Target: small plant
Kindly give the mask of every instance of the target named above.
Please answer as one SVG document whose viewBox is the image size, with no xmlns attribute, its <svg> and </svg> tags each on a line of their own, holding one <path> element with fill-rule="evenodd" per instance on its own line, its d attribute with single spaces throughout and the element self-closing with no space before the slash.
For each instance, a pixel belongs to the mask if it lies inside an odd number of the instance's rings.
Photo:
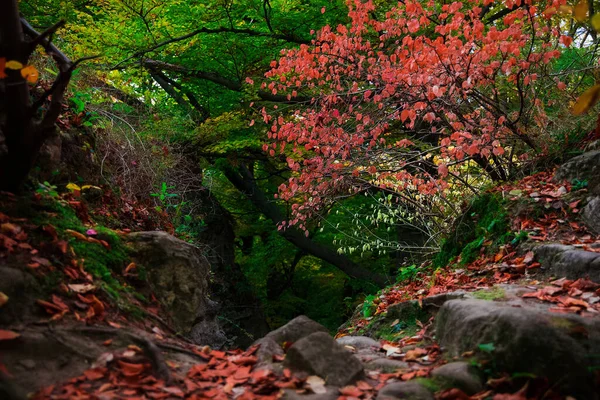
<svg viewBox="0 0 600 400">
<path fill-rule="evenodd" d="M 478 345 L 478 349 L 483 352 L 490 354 L 494 352 L 496 349 L 493 342 L 489 343 L 483 343 Z"/>
<path fill-rule="evenodd" d="M 150 196 L 158 198 L 161 205 L 154 207 L 159 213 L 171 206 L 168 200 L 172 198 L 178 197 L 179 195 L 175 193 L 170 193 L 168 192 L 176 187 L 172 186 L 167 186 L 167 182 L 162 182 L 159 192 L 151 193 Z"/>
<path fill-rule="evenodd" d="M 44 195 L 47 195 L 56 199 L 59 195 L 57 191 L 57 186 L 53 185 L 52 186 L 49 182 L 45 181 L 44 183 L 39 183 L 39 187 L 36 191 L 36 193 Z"/>
<path fill-rule="evenodd" d="M 519 233 L 515 234 L 515 236 L 513 240 L 511 241 L 511 245 L 515 246 L 516 245 L 527 240 L 529 235 L 527 231 L 520 231 Z"/>
<path fill-rule="evenodd" d="M 374 302 L 377 297 L 374 295 L 367 295 L 363 304 L 363 308 L 362 312 L 364 317 L 367 318 L 371 317 L 374 313 L 376 309 L 376 304 L 375 306 Z"/>
<path fill-rule="evenodd" d="M 584 180 L 575 179 L 571 182 L 572 184 L 572 189 L 573 191 L 577 191 L 586 188 L 588 185 L 588 181 L 584 179 Z"/>
<path fill-rule="evenodd" d="M 412 265 L 400 268 L 396 278 L 396 283 L 407 282 L 409 282 L 416 278 L 418 271 L 418 267 L 414 264 Z"/>
</svg>

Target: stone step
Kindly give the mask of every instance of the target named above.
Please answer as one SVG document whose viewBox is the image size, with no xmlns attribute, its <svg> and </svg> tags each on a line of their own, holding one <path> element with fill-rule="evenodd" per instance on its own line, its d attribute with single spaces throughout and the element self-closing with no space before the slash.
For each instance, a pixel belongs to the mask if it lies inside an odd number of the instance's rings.
<svg viewBox="0 0 600 400">
<path fill-rule="evenodd" d="M 490 358 L 493 366 L 498 370 L 513 373 L 530 373 L 548 378 L 567 394 L 583 399 L 599 399 L 595 386 L 595 372 L 600 365 L 600 317 L 587 318 L 574 314 L 565 314 L 548 311 L 549 305 L 513 297 L 508 301 L 490 301 L 474 299 L 459 299 L 445 302 L 436 317 L 436 338 L 448 356 L 459 357 L 466 352 L 475 351 L 480 355 Z M 486 344 L 485 351 L 481 351 L 481 344 Z"/>
<path fill-rule="evenodd" d="M 542 264 L 539 270 L 539 274 L 546 277 L 553 276 L 559 278 L 563 277 L 574 280 L 581 278 L 587 278 L 597 283 L 600 283 L 600 253 L 584 250 L 575 246 L 566 245 L 554 243 L 545 243 L 537 246 L 533 248 L 536 260 Z"/>
</svg>

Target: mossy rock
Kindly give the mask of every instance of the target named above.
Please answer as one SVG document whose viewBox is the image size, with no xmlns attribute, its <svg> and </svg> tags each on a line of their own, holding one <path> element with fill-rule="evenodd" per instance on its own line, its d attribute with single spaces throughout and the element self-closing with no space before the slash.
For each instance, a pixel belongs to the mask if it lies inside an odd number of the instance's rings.
<svg viewBox="0 0 600 400">
<path fill-rule="evenodd" d="M 471 262 L 477 258 L 485 241 L 492 240 L 492 246 L 488 246 L 487 251 L 492 253 L 499 246 L 508 242 L 515 235 L 511 234 L 506 201 L 498 194 L 487 192 L 474 198 L 464 213 L 463 217 L 457 219 L 452 235 L 443 241 L 440 251 L 433 260 L 433 266 L 437 268 L 443 267 L 460 255 L 463 264 Z"/>
</svg>

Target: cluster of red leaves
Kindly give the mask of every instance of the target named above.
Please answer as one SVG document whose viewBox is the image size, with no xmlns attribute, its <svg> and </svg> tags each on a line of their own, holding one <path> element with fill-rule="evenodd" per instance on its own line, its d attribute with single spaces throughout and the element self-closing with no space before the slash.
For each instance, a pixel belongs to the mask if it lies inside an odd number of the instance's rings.
<svg viewBox="0 0 600 400">
<path fill-rule="evenodd" d="M 206 399 L 223 400 L 234 397 L 243 400 L 273 400 L 280 398 L 282 389 L 296 390 L 300 393 L 310 392 L 305 379 L 293 375 L 286 369 L 280 376 L 270 370 L 256 367 L 257 359 L 255 355 L 257 347 L 253 347 L 247 350 L 220 351 L 207 349 L 193 348 L 194 352 L 207 362 L 194 365 L 185 372 L 177 362 L 167 362 L 172 374 L 171 382 L 167 383 L 154 377 L 150 363 L 143 357 L 140 349 L 135 346 L 130 346 L 125 352 L 107 353 L 103 354 L 95 367 L 86 371 L 80 376 L 72 379 L 58 386 L 50 386 L 39 392 L 34 398 L 38 400 L 45 399 L 100 399 L 105 400 L 126 398 L 130 400 L 139 399 L 173 399 L 182 398 L 194 400 Z M 347 396 L 358 398 L 364 393 L 373 393 L 373 387 L 361 381 L 357 385 L 340 389 L 341 399 Z"/>
<path fill-rule="evenodd" d="M 289 224 L 303 227 L 307 218 L 316 213 L 337 194 L 360 189 L 370 184 L 396 191 L 416 190 L 423 194 L 437 193 L 447 187 L 445 180 L 461 171 L 450 166 L 473 157 L 484 159 L 501 157 L 514 138 L 525 138 L 513 125 L 523 116 L 496 103 L 491 107 L 487 99 L 494 97 L 498 80 L 524 95 L 520 97 L 525 109 L 531 110 L 541 125 L 546 121 L 536 81 L 545 75 L 543 66 L 560 56 L 558 42 L 565 43 L 553 14 L 565 0 L 554 0 L 551 8 L 531 0 L 519 2 L 527 7 L 515 7 L 512 0 L 502 1 L 510 11 L 503 19 L 503 24 L 486 24 L 481 9 L 491 4 L 491 0 L 465 0 L 439 6 L 431 2 L 406 0 L 384 11 L 373 2 L 348 0 L 350 26 L 325 27 L 318 31 L 312 44 L 284 51 L 266 75 L 271 81 L 262 85 L 274 94 L 285 93 L 289 99 L 302 95 L 314 98 L 305 109 L 297 109 L 292 119 L 262 111 L 263 119 L 270 129 L 268 133 L 269 141 L 262 148 L 274 158 L 278 152 L 286 155 L 290 169 L 295 172 L 279 189 L 279 196 L 287 200 L 296 196 L 303 200 L 293 211 Z M 433 174 L 429 170 L 415 171 L 414 165 L 424 160 L 420 149 L 407 136 L 393 143 L 387 141 L 393 121 L 411 131 L 421 124 L 415 136 L 433 134 L 440 137 L 439 149 L 434 152 L 440 161 L 430 166 L 438 171 Z M 383 18 L 373 18 L 378 11 Z"/>
<path fill-rule="evenodd" d="M 534 298 L 543 301 L 557 304 L 557 306 L 550 308 L 550 311 L 572 313 L 577 313 L 586 316 L 598 315 L 600 311 L 600 284 L 595 283 L 587 279 L 569 280 L 562 278 L 551 282 L 552 286 L 546 286 L 534 292 L 523 294 L 522 297 L 527 298 Z"/>
<path fill-rule="evenodd" d="M 174 235 L 174 227 L 171 221 L 172 217 L 167 214 L 166 211 L 158 212 L 149 201 L 144 202 L 122 196 L 115 195 L 114 192 L 107 187 L 103 187 L 103 195 L 100 203 L 95 205 L 90 211 L 92 215 L 100 217 L 108 218 L 112 220 L 118 220 L 124 231 L 137 230 L 163 230 Z"/>
<path fill-rule="evenodd" d="M 24 218 L 13 218 L 1 212 L 0 213 L 0 258 L 6 258 L 10 256 L 18 256 L 23 263 L 32 270 L 49 271 L 53 270 L 51 263 L 47 258 L 40 256 L 40 249 L 34 248 L 30 242 L 29 237 L 28 230 L 41 228 L 31 224 Z M 40 229 L 45 233 L 50 235 L 52 240 L 45 243 L 42 250 L 50 255 L 55 254 L 67 254 L 67 242 L 56 237 L 54 228 L 50 226 L 45 226 Z M 18 201 L 11 193 L 2 192 L 0 195 L 5 197 L 1 204 Z"/>
<path fill-rule="evenodd" d="M 533 220 L 526 212 L 515 215 L 513 221 L 513 231 L 527 231 L 529 239 L 540 242 L 547 241 L 560 242 L 564 244 L 580 245 L 589 251 L 594 251 L 590 244 L 600 242 L 597 236 L 590 233 L 583 224 L 576 222 L 576 216 L 579 212 L 580 199 L 571 195 L 573 187 L 569 182 L 553 182 L 553 172 L 541 172 L 523 179 L 515 184 L 507 184 L 496 187 L 494 191 L 499 192 L 512 202 L 521 202 L 526 199 L 545 209 L 544 217 Z"/>
</svg>

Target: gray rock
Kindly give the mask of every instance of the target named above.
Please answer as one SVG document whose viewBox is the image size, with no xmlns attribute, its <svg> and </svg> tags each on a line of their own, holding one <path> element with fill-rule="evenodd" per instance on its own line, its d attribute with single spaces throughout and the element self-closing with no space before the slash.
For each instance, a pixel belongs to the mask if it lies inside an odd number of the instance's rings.
<svg viewBox="0 0 600 400">
<path fill-rule="evenodd" d="M 539 272 L 541 275 L 565 277 L 569 279 L 577 279 L 588 276 L 591 281 L 600 282 L 600 253 L 592 252 L 578 249 L 572 246 L 568 246 L 560 244 L 546 244 L 535 247 L 533 250 L 537 260 L 543 265 Z"/>
<path fill-rule="evenodd" d="M 582 211 L 581 216 L 585 224 L 592 230 L 597 233 L 600 233 L 600 197 L 594 197 L 588 200 L 588 202 Z"/>
<path fill-rule="evenodd" d="M 470 396 L 483 390 L 484 388 L 483 382 L 477 370 L 467 362 L 453 362 L 434 369 L 430 375 L 439 379 L 448 384 L 449 387 L 456 387 Z"/>
<path fill-rule="evenodd" d="M 555 175 L 555 180 L 565 180 L 572 181 L 576 179 L 581 181 L 588 180 L 588 189 L 593 192 L 595 192 L 597 188 L 597 177 L 600 176 L 600 150 L 593 150 L 595 151 L 590 151 L 573 158 L 561 166 L 557 171 Z"/>
<path fill-rule="evenodd" d="M 278 355 L 284 355 L 284 350 L 273 338 L 266 337 L 254 342 L 260 346 L 257 351 L 256 355 L 259 363 L 271 363 L 273 360 L 273 356 Z"/>
<path fill-rule="evenodd" d="M 381 348 L 380 342 L 368 337 L 362 336 L 343 336 L 336 340 L 340 345 L 345 346 L 350 346 L 356 349 L 377 349 Z"/>
<path fill-rule="evenodd" d="M 42 295 L 40 286 L 29 272 L 25 271 L 19 264 L 15 265 L 0 266 L 0 291 L 8 296 L 9 300 L 0 310 L 0 325 L 6 325 L 14 323 L 16 321 L 25 321 L 32 315 L 39 311 L 39 307 L 35 307 L 35 299 Z M 33 317 L 37 320 L 39 317 Z"/>
<path fill-rule="evenodd" d="M 453 292 L 443 293 L 427 297 L 422 300 L 423 308 L 430 312 L 437 312 L 442 305 L 446 302 L 450 300 L 459 299 L 470 296 L 467 292 L 463 291 L 457 291 Z"/>
<path fill-rule="evenodd" d="M 206 344 L 216 348 L 222 346 L 226 339 L 216 321 L 216 315 L 219 309 L 217 304 L 209 300 L 208 282 L 210 267 L 200 249 L 165 232 L 155 231 L 130 233 L 128 237 L 134 262 L 147 270 L 148 283 L 154 294 L 171 318 L 175 329 L 190 336 L 193 341 L 199 344 Z"/>
<path fill-rule="evenodd" d="M 316 394 L 312 393 L 308 394 L 302 394 L 298 393 L 294 390 L 289 389 L 285 389 L 281 400 L 336 400 L 339 396 L 339 391 L 337 387 L 330 386 L 326 386 L 327 392 L 322 394 Z"/>
<path fill-rule="evenodd" d="M 391 373 L 395 372 L 399 370 L 406 369 L 410 368 L 409 364 L 403 361 L 386 358 L 378 358 L 368 362 L 364 364 L 365 369 L 370 370 L 378 370 L 387 373 Z"/>
<path fill-rule="evenodd" d="M 320 324 L 303 315 L 295 318 L 283 326 L 267 334 L 265 338 L 273 339 L 278 344 L 283 344 L 284 342 L 293 343 L 307 336 L 317 332 L 328 332 L 327 328 Z"/>
<path fill-rule="evenodd" d="M 26 368 L 26 369 L 31 370 L 35 368 L 36 367 L 36 363 L 34 360 L 30 359 L 24 359 L 19 361 L 19 364 Z"/>
<path fill-rule="evenodd" d="M 436 321 L 436 335 L 440 345 L 444 347 L 450 357 L 459 355 L 466 351 L 477 350 L 479 344 L 493 343 L 495 349 L 492 355 L 497 369 L 509 372 L 526 372 L 545 377 L 559 384 L 565 393 L 579 398 L 594 399 L 598 398 L 593 389 L 593 376 L 591 371 L 598 361 L 589 355 L 600 354 L 600 318 L 585 318 L 571 314 L 559 314 L 548 311 L 543 305 L 531 305 L 524 301 L 520 304 L 467 299 L 447 301 L 438 314 Z"/>
<path fill-rule="evenodd" d="M 362 363 L 356 357 L 346 350 L 325 332 L 316 332 L 305 337 L 297 341 L 289 348 L 284 362 L 284 366 L 298 372 L 305 372 L 311 375 L 317 375 L 324 379 L 329 385 L 338 386 L 344 386 L 361 379 L 364 375 Z"/>
<path fill-rule="evenodd" d="M 377 395 L 376 400 L 396 400 L 400 399 L 413 400 L 434 400 L 434 397 L 429 390 L 417 382 L 413 381 L 409 381 L 405 382 L 401 382 L 391 383 L 382 388 Z"/>
</svg>

